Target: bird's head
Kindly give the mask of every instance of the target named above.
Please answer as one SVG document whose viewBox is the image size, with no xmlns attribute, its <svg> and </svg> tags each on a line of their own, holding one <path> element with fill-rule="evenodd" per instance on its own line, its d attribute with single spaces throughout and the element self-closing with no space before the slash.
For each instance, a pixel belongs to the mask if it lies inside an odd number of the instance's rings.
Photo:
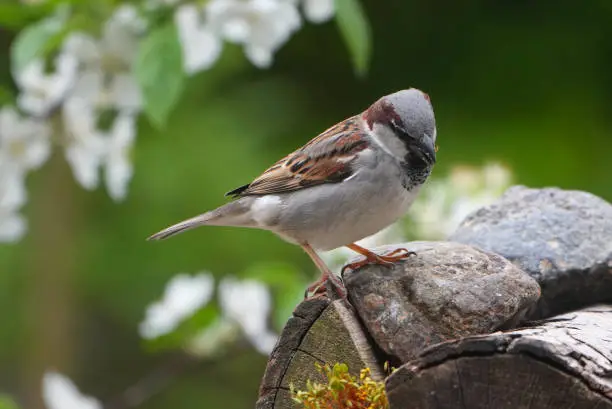
<svg viewBox="0 0 612 409">
<path fill-rule="evenodd" d="M 436 160 L 436 127 L 433 109 L 429 96 L 425 93 L 415 88 L 406 89 L 382 97 L 373 104 L 364 112 L 363 117 L 374 138 L 387 150 L 401 159 L 410 158 L 411 162 L 419 162 L 426 167 L 434 164 Z"/>
</svg>

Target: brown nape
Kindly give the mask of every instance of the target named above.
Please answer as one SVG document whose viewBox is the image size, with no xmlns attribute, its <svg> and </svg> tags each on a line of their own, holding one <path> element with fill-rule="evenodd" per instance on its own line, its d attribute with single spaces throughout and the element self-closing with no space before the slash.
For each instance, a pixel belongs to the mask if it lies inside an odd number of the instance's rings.
<svg viewBox="0 0 612 409">
<path fill-rule="evenodd" d="M 402 123 L 401 119 L 394 109 L 392 105 L 386 101 L 384 97 L 383 97 L 370 106 L 364 113 L 363 117 L 367 124 L 370 129 L 372 129 L 374 123 L 379 123 L 388 124 L 392 121 L 396 121 L 394 122 L 400 124 Z"/>
</svg>

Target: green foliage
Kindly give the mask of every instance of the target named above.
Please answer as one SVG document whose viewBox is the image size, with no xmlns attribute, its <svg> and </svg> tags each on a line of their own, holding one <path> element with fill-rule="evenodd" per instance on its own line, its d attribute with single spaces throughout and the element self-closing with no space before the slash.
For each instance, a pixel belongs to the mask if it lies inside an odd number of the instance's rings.
<svg viewBox="0 0 612 409">
<path fill-rule="evenodd" d="M 14 96 L 10 89 L 0 84 L 0 106 L 12 103 L 14 99 Z"/>
<path fill-rule="evenodd" d="M 65 13 L 59 13 L 36 22 L 26 27 L 20 31 L 11 46 L 11 65 L 14 72 L 21 71 L 32 61 L 38 58 L 44 57 L 56 47 L 60 42 L 60 38 L 62 34 L 66 18 Z"/>
<path fill-rule="evenodd" d="M 37 21 L 51 14 L 58 4 L 66 4 L 68 1 L 50 0 L 29 4 L 28 6 L 24 6 L 20 0 L 4 0 L 0 2 L 0 26 L 4 28 L 16 30 L 20 29 L 29 24 Z M 75 2 L 79 0 L 71 0 L 71 2 Z"/>
<path fill-rule="evenodd" d="M 166 23 L 150 32 L 140 45 L 134 68 L 135 75 L 142 90 L 144 98 L 144 111 L 153 125 L 160 129 L 164 128 L 169 114 L 178 101 L 184 89 L 185 77 L 183 72 L 182 53 L 176 27 L 170 23 Z"/>
<path fill-rule="evenodd" d="M 0 394 L 0 409 L 17 409 L 19 408 L 17 404 L 10 397 L 6 395 Z"/>
<path fill-rule="evenodd" d="M 351 55 L 356 74 L 360 77 L 364 77 L 367 73 L 369 66 L 371 55 L 372 43 L 370 26 L 366 15 L 359 0 L 335 0 L 336 10 L 336 20 L 341 33 Z"/>
<path fill-rule="evenodd" d="M 358 378 L 350 374 L 348 366 L 342 363 L 336 363 L 332 366 L 327 364 L 323 365 L 316 363 L 317 371 L 323 375 L 328 383 L 322 383 L 307 381 L 306 390 L 297 390 L 294 385 L 290 385 L 292 399 L 304 409 L 388 409 L 389 406 L 383 381 L 376 381 L 371 378 L 369 368 L 362 369 Z"/>
</svg>

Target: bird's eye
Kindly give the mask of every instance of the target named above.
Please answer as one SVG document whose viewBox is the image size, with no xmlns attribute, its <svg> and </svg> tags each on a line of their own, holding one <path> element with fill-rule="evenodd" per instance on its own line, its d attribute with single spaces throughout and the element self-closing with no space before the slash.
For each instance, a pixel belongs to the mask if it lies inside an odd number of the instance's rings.
<svg viewBox="0 0 612 409">
<path fill-rule="evenodd" d="M 408 135 L 407 131 L 406 131 L 402 125 L 401 127 L 395 119 L 391 119 L 390 123 L 393 130 L 402 135 Z"/>
</svg>

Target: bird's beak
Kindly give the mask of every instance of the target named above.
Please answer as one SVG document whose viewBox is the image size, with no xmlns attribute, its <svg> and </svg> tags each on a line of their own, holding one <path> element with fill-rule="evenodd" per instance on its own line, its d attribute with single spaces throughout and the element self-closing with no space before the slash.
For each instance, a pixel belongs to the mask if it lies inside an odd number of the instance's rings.
<svg viewBox="0 0 612 409">
<path fill-rule="evenodd" d="M 423 155 L 426 162 L 433 165 L 436 161 L 436 147 L 433 141 L 429 136 L 425 135 L 421 140 L 419 144 L 419 148 Z"/>
</svg>

